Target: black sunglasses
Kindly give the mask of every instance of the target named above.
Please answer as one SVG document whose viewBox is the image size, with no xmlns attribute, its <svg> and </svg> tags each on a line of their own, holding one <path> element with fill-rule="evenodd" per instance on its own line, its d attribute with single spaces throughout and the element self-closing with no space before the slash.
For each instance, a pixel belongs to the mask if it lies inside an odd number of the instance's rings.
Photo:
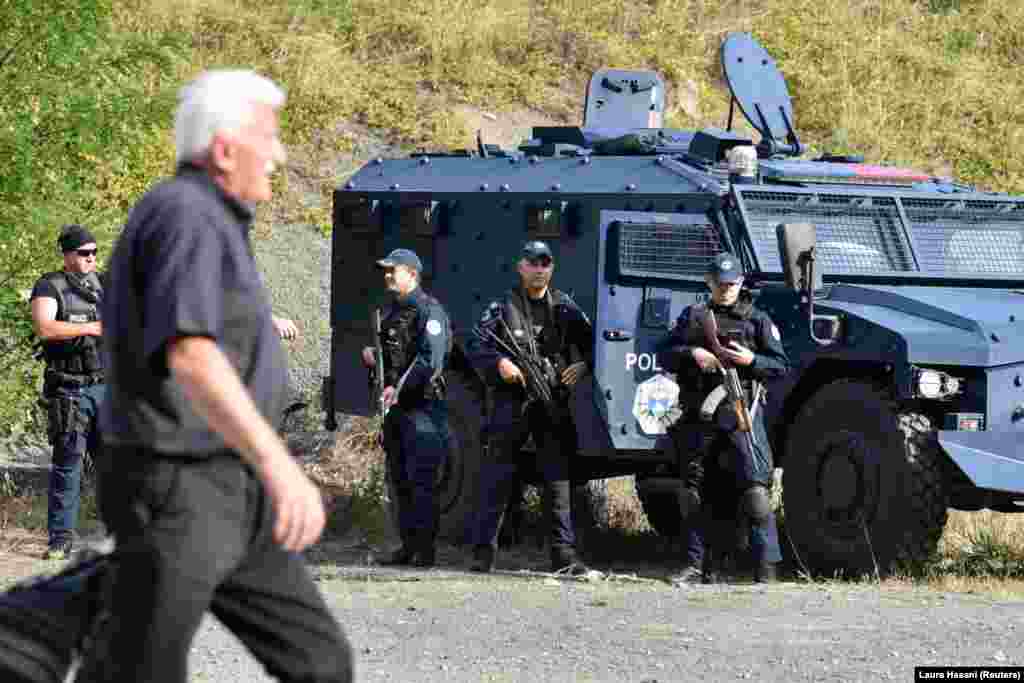
<svg viewBox="0 0 1024 683">
<path fill-rule="evenodd" d="M 540 256 L 538 257 L 532 257 L 526 258 L 527 263 L 533 266 L 548 267 L 553 263 L 552 258 L 547 256 Z"/>
<path fill-rule="evenodd" d="M 97 247 L 92 249 L 80 249 L 76 250 L 77 255 L 83 257 L 95 256 L 98 251 Z"/>
</svg>

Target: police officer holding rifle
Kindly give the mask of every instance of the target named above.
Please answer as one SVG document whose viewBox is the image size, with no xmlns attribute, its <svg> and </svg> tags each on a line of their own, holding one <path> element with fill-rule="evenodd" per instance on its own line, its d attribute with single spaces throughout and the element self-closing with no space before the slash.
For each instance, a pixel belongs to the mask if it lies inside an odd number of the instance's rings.
<svg viewBox="0 0 1024 683">
<path fill-rule="evenodd" d="M 479 501 L 470 535 L 474 548 L 473 571 L 489 572 L 494 566 L 498 534 L 506 504 L 525 473 L 538 475 L 545 485 L 544 504 L 550 527 L 551 570 L 579 576 L 590 571 L 577 555 L 571 512 L 570 459 L 577 449 L 575 428 L 568 410 L 570 389 L 592 365 L 593 330 L 589 320 L 568 295 L 550 286 L 555 266 L 551 248 L 543 241 L 529 241 L 522 247 L 517 264 L 519 285 L 488 306 L 467 343 L 467 357 L 486 383 L 492 399 L 484 435 L 486 454 L 481 469 Z M 531 435 L 536 448 L 532 458 L 521 451 Z"/>
<path fill-rule="evenodd" d="M 383 314 L 375 313 L 376 346 L 363 349 L 362 360 L 371 371 L 377 409 L 383 418 L 382 435 L 388 466 L 388 476 L 398 503 L 398 524 L 402 545 L 398 550 L 382 560 L 381 564 L 429 567 L 435 564 L 435 543 L 439 520 L 438 502 L 434 491 L 437 472 L 447 456 L 450 435 L 445 397 L 446 391 L 444 372 L 452 347 L 452 335 L 448 316 L 441 304 L 419 286 L 423 267 L 419 257 L 409 249 L 396 249 L 376 263 L 383 271 L 386 286 L 396 297 Z"/>
<path fill-rule="evenodd" d="M 705 279 L 711 291 L 710 303 L 692 305 L 684 309 L 658 355 L 663 367 L 679 373 L 680 380 L 700 402 L 700 417 L 710 422 L 715 434 L 710 446 L 692 465 L 686 477 L 687 498 L 703 501 L 701 526 L 707 547 L 703 555 L 702 581 L 714 582 L 723 557 L 736 541 L 735 524 L 747 527 L 755 582 L 774 581 L 776 564 L 781 560 L 776 524 L 768 497 L 773 480 L 773 459 L 764 424 L 765 382 L 781 377 L 789 370 L 779 331 L 767 315 L 755 307 L 749 291 L 741 289 L 745 277 L 739 260 L 729 253 L 719 253 L 710 263 Z M 690 567 L 681 579 L 693 579 L 695 574 Z"/>
</svg>

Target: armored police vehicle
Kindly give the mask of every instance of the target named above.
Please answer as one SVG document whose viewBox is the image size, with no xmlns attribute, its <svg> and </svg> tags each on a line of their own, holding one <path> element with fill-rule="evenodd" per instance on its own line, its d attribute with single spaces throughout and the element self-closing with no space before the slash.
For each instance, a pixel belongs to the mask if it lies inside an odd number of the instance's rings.
<svg viewBox="0 0 1024 683">
<path fill-rule="evenodd" d="M 655 72 L 608 69 L 595 74 L 589 84 L 581 127 L 538 127 L 518 150 L 502 150 L 479 139 L 477 150 L 370 162 L 334 194 L 331 370 L 324 384 L 328 422 L 339 412 L 364 415 L 369 407 L 358 349 L 370 342 L 370 312 L 385 296 L 372 263 L 395 246 L 412 247 L 424 261 L 423 285 L 446 305 L 457 325 L 450 402 L 456 440 L 442 479 L 447 530 L 457 535 L 473 506 L 486 394 L 460 355 L 462 343 L 490 301 L 515 282 L 518 247 L 527 238 L 545 239 L 556 253 L 555 286 L 570 293 L 593 320 L 596 336 L 594 373 L 575 393 L 572 405 L 580 446 L 572 471 L 577 482 L 632 474 L 649 521 L 660 533 L 678 534 L 681 462 L 691 455 L 673 447 L 669 425 L 679 413 L 677 378 L 660 368 L 654 350 L 684 306 L 705 300 L 704 268 L 713 254 L 726 249 L 741 259 L 757 302 L 777 323 L 794 368 L 786 380 L 770 388 L 769 430 L 783 479 L 784 545 L 801 564 L 817 571 L 861 573 L 933 552 L 949 509 L 1019 512 L 1024 507 L 1024 198 L 989 193 L 913 170 L 869 164 L 850 156 L 805 157 L 786 83 L 770 55 L 748 34 L 730 34 L 720 52 L 732 99 L 728 126 L 692 131 L 662 129 L 666 85 Z M 757 131 L 757 141 L 731 129 L 737 108 Z"/>
</svg>

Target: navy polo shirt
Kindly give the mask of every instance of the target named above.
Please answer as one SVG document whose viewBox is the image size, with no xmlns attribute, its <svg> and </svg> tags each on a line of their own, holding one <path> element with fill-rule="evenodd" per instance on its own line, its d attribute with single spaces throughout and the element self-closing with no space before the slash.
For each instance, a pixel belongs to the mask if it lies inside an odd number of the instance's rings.
<svg viewBox="0 0 1024 683">
<path fill-rule="evenodd" d="M 103 306 L 105 363 L 109 394 L 101 413 L 101 427 L 105 444 L 146 447 L 168 455 L 200 456 L 225 449 L 223 441 L 195 411 L 167 367 L 167 344 L 176 337 L 201 336 L 214 340 L 239 375 L 260 412 L 275 428 L 281 419 L 287 382 L 286 359 L 272 323 L 270 303 L 252 252 L 249 235 L 252 210 L 223 192 L 203 170 L 185 165 L 175 177 L 152 188 L 133 209 L 111 257 Z"/>
</svg>

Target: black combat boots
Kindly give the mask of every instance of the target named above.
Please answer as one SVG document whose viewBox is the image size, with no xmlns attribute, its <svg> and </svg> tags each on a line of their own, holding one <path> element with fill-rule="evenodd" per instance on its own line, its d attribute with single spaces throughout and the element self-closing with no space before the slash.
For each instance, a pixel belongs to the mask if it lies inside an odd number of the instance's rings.
<svg viewBox="0 0 1024 683">
<path fill-rule="evenodd" d="M 400 528 L 399 533 L 401 545 L 397 550 L 385 556 L 376 562 L 383 566 L 407 566 L 411 564 L 415 554 L 414 540 L 408 531 Z"/>
<path fill-rule="evenodd" d="M 576 554 L 574 549 L 570 547 L 554 547 L 551 551 L 551 571 L 555 573 L 566 574 L 572 576 L 581 576 L 588 573 L 590 569 Z"/>
<path fill-rule="evenodd" d="M 436 555 L 434 533 L 429 531 L 419 531 L 407 536 L 403 535 L 402 544 L 399 549 L 378 562 L 381 566 L 410 566 L 422 568 L 433 567 L 436 561 Z"/>
<path fill-rule="evenodd" d="M 413 564 L 413 560 L 416 555 L 415 551 L 408 545 L 404 543 L 399 549 L 378 561 L 378 564 L 385 566 L 409 566 Z"/>
<path fill-rule="evenodd" d="M 713 546 L 707 546 L 705 550 L 702 562 L 701 573 L 701 584 L 712 584 L 717 583 L 727 577 L 730 572 L 733 558 L 729 553 L 717 549 Z"/>
<path fill-rule="evenodd" d="M 475 545 L 473 552 L 473 560 L 470 567 L 470 571 L 480 573 L 488 573 L 492 571 L 495 563 L 495 549 L 490 545 Z"/>
<path fill-rule="evenodd" d="M 423 568 L 434 567 L 436 559 L 435 534 L 432 530 L 425 530 L 418 532 L 416 538 L 416 554 L 412 564 L 416 567 Z"/>
<path fill-rule="evenodd" d="M 755 564 L 754 568 L 753 579 L 754 583 L 773 583 L 777 581 L 777 574 L 776 563 L 763 563 Z"/>
</svg>

